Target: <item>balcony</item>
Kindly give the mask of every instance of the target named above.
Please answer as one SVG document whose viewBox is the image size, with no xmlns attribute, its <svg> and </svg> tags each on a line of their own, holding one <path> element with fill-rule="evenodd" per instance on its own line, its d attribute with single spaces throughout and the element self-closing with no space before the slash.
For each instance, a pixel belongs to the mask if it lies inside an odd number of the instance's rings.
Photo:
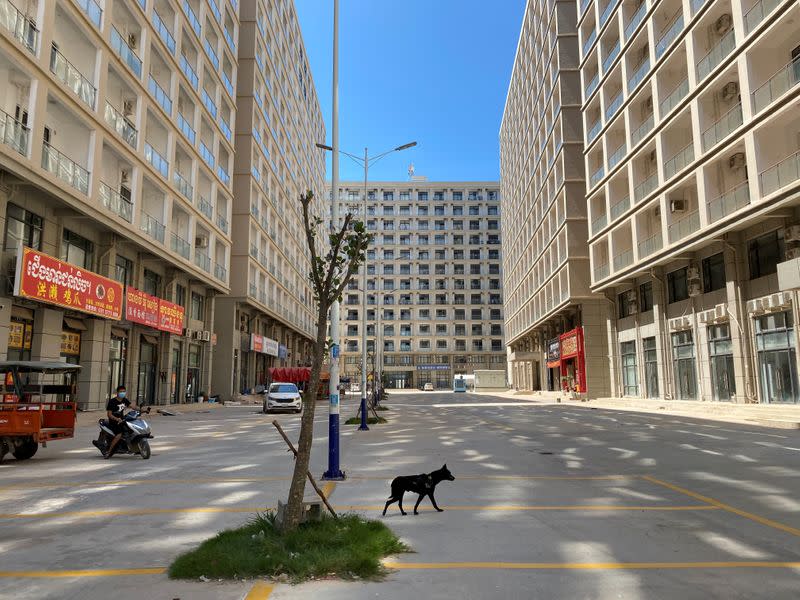
<svg viewBox="0 0 800 600">
<path fill-rule="evenodd" d="M 800 150 L 784 159 L 782 161 L 760 173 L 759 177 L 763 196 L 768 195 L 800 179 Z"/>
<path fill-rule="evenodd" d="M 208 165 L 213 169 L 215 164 L 215 160 L 211 150 L 207 147 L 203 141 L 200 141 L 200 152 L 201 156 Z"/>
<path fill-rule="evenodd" d="M 12 148 L 24 156 L 26 156 L 28 151 L 29 128 L 18 121 L 0 109 L 0 142 Z"/>
<path fill-rule="evenodd" d="M 634 199 L 637 204 L 652 193 L 658 186 L 658 177 L 657 173 L 653 173 L 641 183 L 634 188 Z"/>
<path fill-rule="evenodd" d="M 163 20 L 155 9 L 153 9 L 152 20 L 155 29 L 165 44 L 172 55 L 174 56 L 176 51 L 176 42 L 171 32 Z"/>
<path fill-rule="evenodd" d="M 650 60 L 648 56 L 637 65 L 632 76 L 628 81 L 628 93 L 631 94 L 639 85 L 650 70 Z"/>
<path fill-rule="evenodd" d="M 167 160 L 147 142 L 144 143 L 144 151 L 145 159 L 158 171 L 165 177 L 168 177 L 169 164 Z"/>
<path fill-rule="evenodd" d="M 730 29 L 719 41 L 697 64 L 697 70 L 698 82 L 702 80 L 731 53 L 735 48 L 735 41 L 734 30 Z"/>
<path fill-rule="evenodd" d="M 600 231 L 606 226 L 608 221 L 607 217 L 604 213 L 603 215 L 601 215 L 592 222 L 592 234 L 595 235 Z"/>
<path fill-rule="evenodd" d="M 120 193 L 103 182 L 100 182 L 100 195 L 103 206 L 113 213 L 119 216 L 128 222 L 132 222 L 133 205 L 127 198 L 123 197 Z"/>
<path fill-rule="evenodd" d="M 789 63 L 783 67 L 753 93 L 753 103 L 754 111 L 757 113 L 764 109 L 777 99 L 786 93 L 800 82 L 800 56 L 797 56 Z"/>
<path fill-rule="evenodd" d="M 223 282 L 227 282 L 227 269 L 222 265 L 218 263 L 215 263 L 214 268 L 214 277 L 218 280 Z"/>
<path fill-rule="evenodd" d="M 189 142 L 193 145 L 195 144 L 196 134 L 194 130 L 190 125 L 188 121 L 179 111 L 177 121 L 179 130 L 183 133 Z"/>
<path fill-rule="evenodd" d="M 684 24 L 682 8 L 656 44 L 656 59 L 661 57 L 677 37 L 684 30 Z"/>
<path fill-rule="evenodd" d="M 102 17 L 102 10 L 95 0 L 76 0 L 77 3 L 81 8 L 89 19 L 98 29 L 101 27 Z"/>
<path fill-rule="evenodd" d="M 208 92 L 204 88 L 201 95 L 203 104 L 204 104 L 213 118 L 216 119 L 217 117 L 217 108 L 216 104 Z"/>
<path fill-rule="evenodd" d="M 174 173 L 174 181 L 175 185 L 179 191 L 184 197 L 188 199 L 190 203 L 193 202 L 193 187 L 187 179 L 185 178 L 176 170 Z"/>
<path fill-rule="evenodd" d="M 694 159 L 694 150 L 693 143 L 689 143 L 688 145 L 678 152 L 664 163 L 665 180 L 669 180 L 673 176 L 691 163 Z"/>
<path fill-rule="evenodd" d="M 228 230 L 228 224 L 227 219 L 223 215 L 218 213 L 216 221 L 217 225 L 221 230 L 227 234 Z"/>
<path fill-rule="evenodd" d="M 127 43 L 117 29 L 112 26 L 110 39 L 112 48 L 118 55 L 123 62 L 129 66 L 136 76 L 140 78 L 142 73 L 142 61 L 134 51 Z"/>
<path fill-rule="evenodd" d="M 609 171 L 611 170 L 625 157 L 627 150 L 625 143 L 623 142 L 611 155 L 608 160 L 608 165 Z"/>
<path fill-rule="evenodd" d="M 744 27 L 746 36 L 750 33 L 780 4 L 782 0 L 760 0 L 753 5 L 753 6 L 744 16 Z"/>
<path fill-rule="evenodd" d="M 42 155 L 42 168 L 57 176 L 60 179 L 84 194 L 88 194 L 89 180 L 89 172 L 46 142 L 43 142 Z"/>
<path fill-rule="evenodd" d="M 636 146 L 653 128 L 654 124 L 654 115 L 651 113 L 649 117 L 638 127 L 631 133 L 631 142 L 632 146 Z"/>
<path fill-rule="evenodd" d="M 197 74 L 189 62 L 185 55 L 181 54 L 180 63 L 181 72 L 182 71 L 189 81 L 193 88 L 197 89 L 199 84 L 199 79 Z"/>
<path fill-rule="evenodd" d="M 605 172 L 603 165 L 596 170 L 596 171 L 591 174 L 590 179 L 590 188 L 594 187 L 604 176 Z"/>
<path fill-rule="evenodd" d="M 660 105 L 660 117 L 663 121 L 672 110 L 676 106 L 685 98 L 689 91 L 689 84 L 688 79 L 684 79 L 665 99 Z"/>
<path fill-rule="evenodd" d="M 135 149 L 137 145 L 138 132 L 130 120 L 128 119 L 107 101 L 104 113 L 106 123 L 130 146 Z"/>
<path fill-rule="evenodd" d="M 206 37 L 203 41 L 203 46 L 205 51 L 215 70 L 219 71 L 219 59 L 216 52 Z"/>
<path fill-rule="evenodd" d="M 606 278 L 609 276 L 610 272 L 609 264 L 606 263 L 595 268 L 593 273 L 594 277 L 594 281 L 596 282 Z"/>
<path fill-rule="evenodd" d="M 153 239 L 163 244 L 165 240 L 165 226 L 156 219 L 143 211 L 141 214 L 141 222 L 140 229 Z"/>
<path fill-rule="evenodd" d="M 587 136 L 587 141 L 590 143 L 596 138 L 600 131 L 602 127 L 602 122 L 600 118 L 589 128 Z"/>
<path fill-rule="evenodd" d="M 632 248 L 615 256 L 613 260 L 614 270 L 615 272 L 620 270 L 632 264 L 633 260 L 633 253 Z"/>
<path fill-rule="evenodd" d="M 623 101 L 623 93 L 621 89 L 616 96 L 611 100 L 605 111 L 605 117 L 606 123 L 610 121 L 616 113 Z"/>
<path fill-rule="evenodd" d="M 235 93 L 233 85 L 228 76 L 223 70 L 221 73 L 223 85 L 228 92 L 231 97 L 235 99 Z M 260 97 L 257 94 L 256 97 Z"/>
<path fill-rule="evenodd" d="M 211 221 L 213 217 L 213 207 L 209 201 L 205 198 L 203 196 L 199 196 L 198 206 L 201 213 L 205 215 Z"/>
<path fill-rule="evenodd" d="M 625 198 L 612 205 L 610 211 L 611 218 L 612 222 L 614 221 L 627 211 L 630 207 L 631 203 L 629 197 L 625 197 Z"/>
<path fill-rule="evenodd" d="M 222 117 L 220 117 L 218 124 L 224 136 L 228 141 L 232 141 L 232 133 L 229 125 L 226 120 Z"/>
<path fill-rule="evenodd" d="M 589 82 L 585 90 L 585 98 L 588 99 L 598 86 L 599 82 L 599 73 L 598 71 Z"/>
<path fill-rule="evenodd" d="M 585 58 L 588 54 L 589 51 L 594 43 L 596 39 L 597 30 L 595 28 L 589 35 L 583 45 L 583 52 L 582 56 Z"/>
<path fill-rule="evenodd" d="M 73 65 L 66 58 L 54 45 L 51 49 L 50 69 L 57 79 L 63 83 L 71 90 L 88 106 L 93 110 L 95 106 L 96 96 L 96 89 L 88 79 L 84 77 L 80 71 Z"/>
<path fill-rule="evenodd" d="M 217 175 L 224 184 L 227 185 L 230 183 L 230 177 L 228 173 L 220 163 L 217 167 Z"/>
<path fill-rule="evenodd" d="M 709 0 L 690 0 L 691 13 L 693 15 L 697 14 L 700 10 L 706 3 Z"/>
<path fill-rule="evenodd" d="M 625 38 L 626 42 L 629 41 L 635 31 L 638 27 L 647 12 L 647 2 L 642 0 L 641 4 L 632 18 L 629 24 L 625 28 Z"/>
<path fill-rule="evenodd" d="M 650 255 L 662 248 L 662 241 L 661 234 L 659 233 L 646 239 L 638 244 L 638 253 L 640 259 Z"/>
<path fill-rule="evenodd" d="M 201 25 L 199 20 L 193 10 L 189 4 L 188 0 L 182 0 L 182 8 L 185 15 L 191 27 L 194 31 L 198 38 L 201 36 Z"/>
<path fill-rule="evenodd" d="M 615 8 L 619 4 L 619 0 L 610 0 L 608 4 L 601 14 L 600 17 L 600 23 L 599 27 L 602 28 L 605 23 L 607 22 Z"/>
<path fill-rule="evenodd" d="M 724 218 L 749 204 L 750 200 L 749 182 L 747 180 L 734 188 L 707 202 L 708 214 L 709 223 L 714 223 Z"/>
<path fill-rule="evenodd" d="M 604 60 L 602 64 L 603 70 L 603 74 L 608 73 L 614 61 L 619 54 L 621 45 L 618 39 L 607 56 Z"/>
<path fill-rule="evenodd" d="M 31 21 L 21 12 L 16 7 L 10 0 L 0 0 L 0 26 L 4 27 L 7 31 L 33 54 L 35 54 L 39 35 L 39 31 Z"/>
<path fill-rule="evenodd" d="M 188 241 L 187 241 L 174 232 L 171 232 L 171 241 L 170 246 L 172 251 L 178 254 L 184 258 L 188 260 L 190 256 L 191 251 L 191 247 Z"/>
<path fill-rule="evenodd" d="M 700 226 L 700 220 L 699 211 L 695 210 L 669 225 L 668 231 L 669 241 L 670 243 L 674 243 L 682 239 L 699 230 Z"/>
<path fill-rule="evenodd" d="M 210 273 L 211 267 L 211 258 L 207 255 L 196 249 L 194 259 L 195 265 L 204 271 Z"/>
<path fill-rule="evenodd" d="M 148 89 L 151 94 L 168 115 L 171 116 L 172 110 L 172 101 L 165 91 L 157 82 L 152 75 L 149 75 L 148 82 Z"/>
<path fill-rule="evenodd" d="M 216 0 L 208 0 L 209 7 L 210 7 L 213 14 L 218 22 L 221 23 L 222 21 L 222 15 L 218 6 Z"/>
<path fill-rule="evenodd" d="M 743 117 L 741 103 L 732 108 L 702 134 L 702 141 L 704 150 L 707 151 L 729 135 L 743 123 Z"/>
</svg>

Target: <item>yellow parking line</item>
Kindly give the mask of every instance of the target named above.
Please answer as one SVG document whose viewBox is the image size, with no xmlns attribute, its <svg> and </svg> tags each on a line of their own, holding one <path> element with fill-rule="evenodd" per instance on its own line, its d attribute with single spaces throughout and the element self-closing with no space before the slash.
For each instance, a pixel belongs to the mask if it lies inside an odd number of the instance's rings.
<svg viewBox="0 0 800 600">
<path fill-rule="evenodd" d="M 658 562 L 646 563 L 640 562 L 622 563 L 618 562 L 598 563 L 527 563 L 505 562 L 454 562 L 432 563 L 411 563 L 392 561 L 383 561 L 384 566 L 391 569 L 425 570 L 446 569 L 518 569 L 541 570 L 635 570 L 662 569 L 719 569 L 742 568 L 800 568 L 800 562 L 771 562 L 757 561 L 747 562 L 743 561 L 735 562 Z"/>
<path fill-rule="evenodd" d="M 800 529 L 783 524 L 772 520 L 737 508 L 726 504 L 714 499 L 650 476 L 643 476 L 642 478 L 653 483 L 703 502 L 720 509 L 754 521 L 764 525 L 770 527 L 789 533 L 796 536 L 800 536 Z"/>
<path fill-rule="evenodd" d="M 331 481 L 324 484 L 322 488 L 322 492 L 326 499 L 329 499 L 332 494 L 335 490 L 336 486 L 336 482 Z"/>
<path fill-rule="evenodd" d="M 69 570 L 26 571 L 0 571 L 0 578 L 68 578 L 91 577 L 107 577 L 137 575 L 156 575 L 166 573 L 166 568 L 162 567 L 156 567 L 154 568 L 114 569 Z"/>
<path fill-rule="evenodd" d="M 249 592 L 245 598 L 245 600 L 267 600 L 271 594 L 273 590 L 273 586 L 268 584 L 264 582 L 256 582 Z"/>
</svg>

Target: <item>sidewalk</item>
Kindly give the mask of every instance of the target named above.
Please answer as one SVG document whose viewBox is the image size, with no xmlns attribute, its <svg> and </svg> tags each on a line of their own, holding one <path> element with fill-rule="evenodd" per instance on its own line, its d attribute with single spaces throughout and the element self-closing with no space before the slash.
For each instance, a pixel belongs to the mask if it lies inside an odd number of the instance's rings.
<svg viewBox="0 0 800 600">
<path fill-rule="evenodd" d="M 737 404 L 724 402 L 711 402 L 630 398 L 604 398 L 584 401 L 568 399 L 565 394 L 554 392 L 519 392 L 511 390 L 503 392 L 478 392 L 482 395 L 490 395 L 530 402 L 538 402 L 544 404 L 558 404 L 649 413 L 665 414 L 711 420 L 784 429 L 800 429 L 800 405 Z"/>
<path fill-rule="evenodd" d="M 255 396 L 241 396 L 234 402 L 230 401 L 224 404 L 215 402 L 188 403 L 182 404 L 152 405 L 150 416 L 146 417 L 150 420 L 160 418 L 169 418 L 157 413 L 158 410 L 168 411 L 175 414 L 179 414 L 214 411 L 228 407 L 239 406 L 261 406 L 263 398 Z M 98 419 L 105 418 L 107 412 L 103 410 L 93 410 L 77 412 L 76 426 L 85 426 L 95 424 Z"/>
</svg>

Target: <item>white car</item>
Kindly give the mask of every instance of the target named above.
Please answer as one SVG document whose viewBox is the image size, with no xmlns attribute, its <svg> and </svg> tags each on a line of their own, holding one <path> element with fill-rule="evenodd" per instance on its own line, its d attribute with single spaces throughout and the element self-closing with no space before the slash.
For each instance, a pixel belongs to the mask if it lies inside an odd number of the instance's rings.
<svg viewBox="0 0 800 600">
<path fill-rule="evenodd" d="M 265 392 L 265 397 L 263 405 L 263 412 L 266 413 L 272 410 L 291 410 L 297 413 L 301 413 L 303 405 L 302 397 L 296 385 L 292 383 L 272 383 Z"/>
<path fill-rule="evenodd" d="M 423 391 L 434 391 L 434 387 L 432 383 L 428 382 L 429 383 L 425 383 L 423 387 Z"/>
</svg>

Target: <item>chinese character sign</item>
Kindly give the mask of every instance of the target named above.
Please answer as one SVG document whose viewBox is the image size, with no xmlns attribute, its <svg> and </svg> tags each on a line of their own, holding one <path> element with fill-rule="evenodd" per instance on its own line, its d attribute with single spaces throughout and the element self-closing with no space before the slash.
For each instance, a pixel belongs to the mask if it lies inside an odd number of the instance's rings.
<svg viewBox="0 0 800 600">
<path fill-rule="evenodd" d="M 26 247 L 22 247 L 17 263 L 14 295 L 114 320 L 120 320 L 122 316 L 123 289 L 120 283 Z"/>
<path fill-rule="evenodd" d="M 159 318 L 158 329 L 174 334 L 181 335 L 183 331 L 184 313 L 184 307 L 165 300 L 159 300 Z"/>
<path fill-rule="evenodd" d="M 158 328 L 159 320 L 159 299 L 129 286 L 126 291 L 126 319 L 132 322 L 142 324 L 149 327 Z"/>
</svg>

